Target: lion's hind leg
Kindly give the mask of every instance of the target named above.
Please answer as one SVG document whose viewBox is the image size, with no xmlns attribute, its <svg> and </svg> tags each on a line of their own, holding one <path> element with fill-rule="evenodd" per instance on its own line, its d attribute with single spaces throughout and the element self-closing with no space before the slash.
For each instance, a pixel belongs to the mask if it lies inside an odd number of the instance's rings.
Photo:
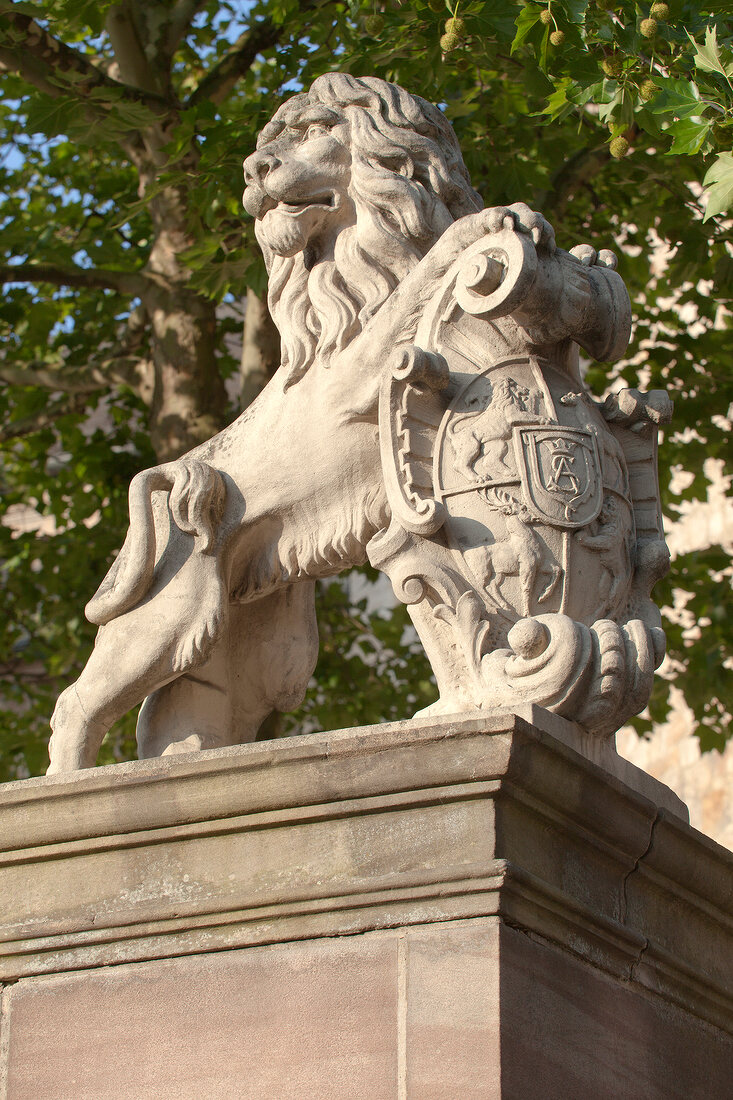
<svg viewBox="0 0 733 1100">
<path fill-rule="evenodd" d="M 137 731 L 138 750 L 140 759 L 222 747 L 254 740 L 263 721 L 275 710 L 292 710 L 301 703 L 317 659 L 318 645 L 313 582 L 305 581 L 289 585 L 250 603 L 229 605 L 226 631 L 222 631 L 206 663 L 164 685 L 146 699 L 139 715 Z"/>
<path fill-rule="evenodd" d="M 233 723 L 228 664 L 228 636 L 224 634 L 207 663 L 189 673 L 185 673 L 148 695 L 143 703 L 138 719 L 136 734 L 139 758 L 144 759 L 221 747 L 233 744 Z"/>
<path fill-rule="evenodd" d="M 228 604 L 219 562 L 212 555 L 192 553 L 179 568 L 176 554 L 169 570 L 163 570 L 147 600 L 100 628 L 94 649 L 78 680 L 61 695 L 53 719 L 53 736 L 49 748 L 52 773 L 93 766 L 104 735 L 114 722 L 144 698 L 183 674 L 192 672 L 206 663 L 220 636 L 226 633 Z"/>
<path fill-rule="evenodd" d="M 90 720 L 79 695 L 76 684 L 72 684 L 59 695 L 50 723 L 52 734 L 49 744 L 50 764 L 46 774 L 64 773 L 93 767 L 102 741 L 108 729 L 104 721 L 95 722 Z"/>
</svg>

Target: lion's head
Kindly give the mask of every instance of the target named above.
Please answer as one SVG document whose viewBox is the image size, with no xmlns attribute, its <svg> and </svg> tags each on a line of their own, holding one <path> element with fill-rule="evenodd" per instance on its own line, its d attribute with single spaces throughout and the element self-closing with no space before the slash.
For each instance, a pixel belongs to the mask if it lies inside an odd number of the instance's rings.
<svg viewBox="0 0 733 1100">
<path fill-rule="evenodd" d="M 483 207 L 479 195 L 472 189 L 453 130 L 441 112 L 428 102 L 382 80 L 331 73 L 318 78 L 307 93 L 296 96 L 283 105 L 259 136 L 257 151 L 245 161 L 244 207 L 256 218 L 256 232 L 269 271 L 269 307 L 281 334 L 287 385 L 302 377 L 317 355 L 326 360 L 344 348 L 454 220 Z"/>
</svg>

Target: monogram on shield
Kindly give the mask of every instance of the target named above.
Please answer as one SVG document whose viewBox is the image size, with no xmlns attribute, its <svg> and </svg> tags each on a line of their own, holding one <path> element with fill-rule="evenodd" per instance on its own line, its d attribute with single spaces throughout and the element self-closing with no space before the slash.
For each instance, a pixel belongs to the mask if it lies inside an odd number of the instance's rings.
<svg viewBox="0 0 733 1100">
<path fill-rule="evenodd" d="M 515 452 L 520 473 L 525 504 L 540 518 L 564 528 L 578 528 L 586 526 L 598 516 L 602 502 L 602 481 L 599 455 L 595 433 L 587 430 L 552 425 L 534 427 L 516 426 L 513 432 Z"/>
</svg>

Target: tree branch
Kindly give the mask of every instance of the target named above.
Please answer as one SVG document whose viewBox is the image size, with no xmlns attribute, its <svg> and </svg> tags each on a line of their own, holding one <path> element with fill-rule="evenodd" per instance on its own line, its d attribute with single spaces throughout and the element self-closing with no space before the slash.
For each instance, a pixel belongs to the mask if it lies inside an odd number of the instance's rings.
<svg viewBox="0 0 733 1100">
<path fill-rule="evenodd" d="M 205 6 L 207 0 L 177 0 L 172 9 L 171 14 L 163 34 L 162 53 L 169 59 L 174 55 L 181 42 L 188 32 L 193 19 L 197 12 Z"/>
<path fill-rule="evenodd" d="M 86 57 L 51 35 L 28 15 L 6 9 L 0 13 L 0 67 L 17 73 L 40 91 L 55 98 L 65 95 L 71 95 L 83 101 L 97 113 L 106 113 L 108 107 L 101 102 L 89 100 L 92 93 L 104 90 L 145 105 L 157 113 L 172 106 L 161 96 L 135 88 L 112 79 Z"/>
<path fill-rule="evenodd" d="M 146 308 L 141 305 L 131 311 L 117 344 L 101 348 L 100 353 L 82 367 L 75 367 L 60 356 L 55 362 L 31 361 L 22 365 L 14 365 L 0 359 L 0 380 L 12 385 L 25 386 L 31 385 L 71 395 L 88 395 L 109 387 L 111 383 L 128 386 L 148 405 L 152 403 L 154 372 L 148 349 L 149 329 L 149 316 Z"/>
<path fill-rule="evenodd" d="M 569 203 L 577 192 L 591 181 L 604 167 L 610 159 L 609 146 L 603 145 L 592 148 L 583 148 L 563 164 L 552 180 L 551 185 L 538 201 L 540 208 L 547 210 L 549 217 L 563 218 Z"/>
<path fill-rule="evenodd" d="M 65 267 L 54 264 L 32 263 L 23 263 L 15 265 L 0 265 L 0 283 L 50 283 L 55 285 L 87 289 L 94 288 L 104 288 L 135 296 L 141 296 L 149 286 L 149 281 L 144 274 L 135 272 L 125 272 L 95 268 Z"/>
<path fill-rule="evenodd" d="M 148 406 L 152 399 L 152 363 L 143 356 L 130 355 L 119 349 L 106 356 L 92 361 L 84 368 L 69 368 L 63 359 L 54 365 L 35 360 L 23 366 L 14 366 L 0 361 L 0 380 L 8 385 L 23 386 L 36 386 L 51 392 L 64 393 L 75 398 L 91 395 L 109 387 L 111 383 L 130 387 Z"/>
<path fill-rule="evenodd" d="M 249 70 L 257 55 L 277 43 L 282 33 L 282 29 L 267 19 L 255 24 L 240 36 L 230 51 L 203 78 L 188 100 L 186 106 L 195 106 L 205 100 L 218 104 L 224 100 L 242 76 Z"/>
<path fill-rule="evenodd" d="M 49 673 L 42 667 L 26 664 L 20 661 L 0 663 L 0 678 L 4 679 L 11 678 L 22 681 L 29 681 L 34 684 L 41 683 L 58 683 L 59 677 L 55 677 Z"/>
<path fill-rule="evenodd" d="M 121 0 L 117 4 L 113 5 L 108 12 L 105 25 L 119 71 L 115 74 L 126 84 L 153 94 L 163 94 L 166 89 L 168 73 L 155 68 L 151 63 L 145 47 L 142 14 L 133 0 Z"/>
<path fill-rule="evenodd" d="M 85 371 L 77 370 L 63 373 L 64 363 L 59 362 L 58 366 L 50 366 L 46 363 L 33 361 L 24 366 L 12 366 L 0 361 L 0 380 L 10 385 L 21 386 L 35 386 L 53 391 L 65 392 L 71 394 L 89 394 L 97 391 L 105 384 L 103 380 L 96 380 Z"/>
</svg>

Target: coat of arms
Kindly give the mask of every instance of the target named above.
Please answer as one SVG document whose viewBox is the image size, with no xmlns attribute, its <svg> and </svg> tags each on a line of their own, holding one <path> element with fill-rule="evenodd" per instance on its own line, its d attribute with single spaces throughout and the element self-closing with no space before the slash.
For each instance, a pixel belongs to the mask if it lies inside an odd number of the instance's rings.
<svg viewBox="0 0 733 1100">
<path fill-rule="evenodd" d="M 571 300 L 604 301 L 605 336 L 598 327 L 574 335 L 591 353 L 605 358 L 622 352 L 626 337 L 618 329 L 628 304 L 622 281 L 606 264 L 588 264 L 559 251 L 554 258 L 558 307 L 524 327 L 514 317 L 502 320 L 499 290 L 486 292 L 483 312 L 474 287 L 484 268 L 474 255 L 455 265 L 438 287 L 410 349 L 405 350 L 383 390 L 381 408 L 382 454 L 393 517 L 391 529 L 370 544 L 370 559 L 391 576 L 396 593 L 406 602 L 433 664 L 441 691 L 441 711 L 537 701 L 599 733 L 609 733 L 647 701 L 653 671 L 663 655 L 664 638 L 648 591 L 667 566 L 656 479 L 656 424 L 670 413 L 667 395 L 628 392 L 599 404 L 586 389 L 578 371 L 577 346 L 565 338 L 578 314 L 563 302 L 563 285 L 572 285 Z M 505 261 L 509 268 L 515 251 L 507 241 Z M 493 259 L 501 254 L 496 238 L 490 244 Z M 463 668 L 456 671 L 456 651 L 463 652 Z M 515 271 L 514 298 L 522 281 Z"/>
</svg>

